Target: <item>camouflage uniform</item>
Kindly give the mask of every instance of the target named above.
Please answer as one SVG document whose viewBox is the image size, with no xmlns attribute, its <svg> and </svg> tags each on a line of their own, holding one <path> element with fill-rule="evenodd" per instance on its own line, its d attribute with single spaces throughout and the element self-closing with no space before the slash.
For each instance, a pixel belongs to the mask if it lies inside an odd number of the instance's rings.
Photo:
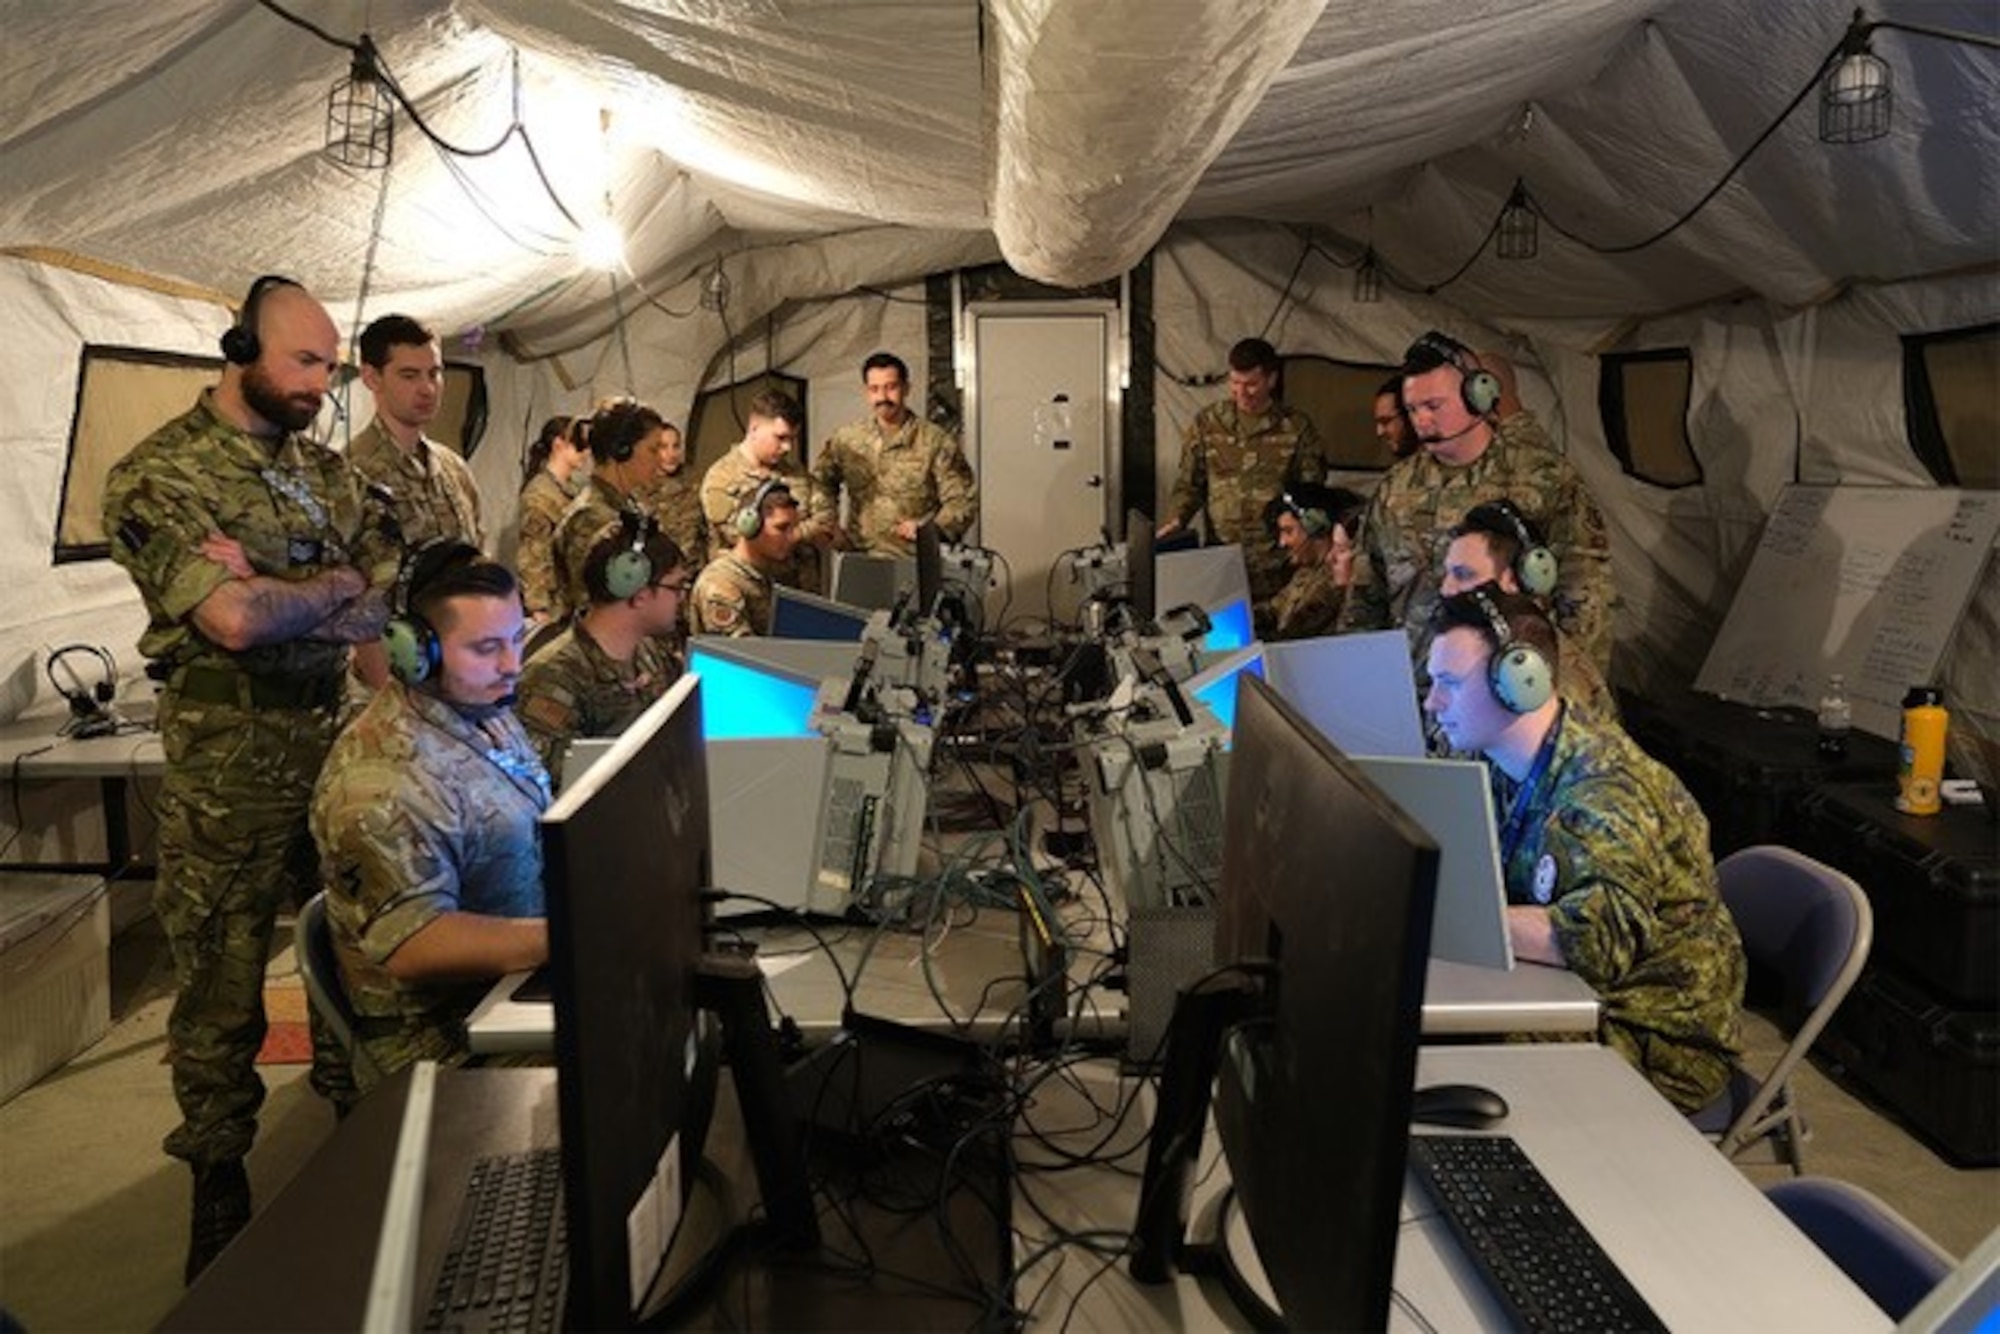
<svg viewBox="0 0 2000 1334">
<path fill-rule="evenodd" d="M 1558 454 L 1495 438 L 1476 461 L 1460 466 L 1447 465 L 1421 450 L 1391 466 L 1374 493 L 1363 518 L 1353 581 L 1341 620 L 1342 630 L 1406 629 L 1422 686 L 1429 628 L 1452 530 L 1474 506 L 1499 499 L 1510 500 L 1543 535 L 1559 562 L 1558 585 L 1549 600 L 1556 625 L 1603 670 L 1609 667 L 1611 585 L 1608 537 L 1602 515 L 1574 467 Z"/>
<path fill-rule="evenodd" d="M 457 538 L 479 547 L 483 543 L 478 492 L 468 464 L 456 452 L 424 437 L 415 452 L 405 456 L 377 420 L 348 444 L 347 460 L 367 481 L 387 487 L 394 496 L 394 512 L 406 551 L 441 537 Z"/>
<path fill-rule="evenodd" d="M 1187 527 L 1198 513 L 1206 517 L 1209 542 L 1242 547 L 1254 602 L 1269 602 L 1288 579 L 1288 559 L 1272 540 L 1265 515 L 1267 505 L 1293 482 L 1324 482 L 1327 466 L 1316 430 L 1304 413 L 1276 401 L 1264 415 L 1245 418 L 1231 400 L 1225 400 L 1201 409 L 1185 431 L 1177 476 L 1169 499 L 1167 517 Z"/>
<path fill-rule="evenodd" d="M 1575 648 L 1567 636 L 1557 630 L 1558 664 L 1558 693 L 1562 699 L 1598 723 L 1617 723 L 1620 717 L 1615 697 L 1600 668 L 1590 656 Z"/>
<path fill-rule="evenodd" d="M 846 491 L 850 516 L 845 527 L 860 551 L 907 556 L 915 553 L 914 543 L 895 534 L 895 525 L 909 519 L 934 521 L 946 540 L 958 541 L 977 517 L 978 484 L 957 440 L 943 429 L 913 413 L 907 413 L 897 430 L 884 436 L 872 418 L 842 427 L 823 445 L 811 469 L 811 515 L 837 515 L 841 490 Z"/>
<path fill-rule="evenodd" d="M 580 620 L 534 654 L 520 677 L 516 711 L 549 773 L 559 776 L 563 752 L 572 738 L 615 736 L 679 677 L 681 667 L 659 639 L 642 639 L 632 661 L 624 664 L 610 657 L 592 638 Z"/>
<path fill-rule="evenodd" d="M 700 492 L 687 467 L 672 475 L 662 472 L 655 483 L 641 495 L 641 502 L 657 519 L 663 532 L 674 541 L 683 553 L 689 568 L 697 570 L 707 563 L 710 546 L 709 525 L 704 515 Z"/>
<path fill-rule="evenodd" d="M 567 607 L 573 612 L 591 605 L 584 579 L 584 569 L 590 549 L 607 528 L 620 522 L 622 515 L 638 503 L 635 498 L 625 496 L 604 480 L 594 476 L 585 483 L 558 522 L 554 543 L 555 565 Z"/>
<path fill-rule="evenodd" d="M 1592 721 L 1564 709 L 1549 742 L 1549 757 L 1529 792 L 1494 768 L 1495 810 L 1506 813 L 1502 834 L 1505 881 L 1510 903 L 1546 903 L 1566 965 L 1599 993 L 1602 1003 L 1601 1035 L 1683 1111 L 1702 1107 L 1723 1089 L 1740 1045 L 1739 1016 L 1747 969 L 1740 938 L 1719 894 L 1704 816 L 1678 779 L 1643 752 L 1617 725 Z"/>
<path fill-rule="evenodd" d="M 306 819 L 311 789 L 332 738 L 349 651 L 342 643 L 304 637 L 233 652 L 209 641 L 194 625 L 192 612 L 232 575 L 197 549 L 206 534 L 217 531 L 241 543 L 255 569 L 278 579 L 304 579 L 336 565 L 352 564 L 382 588 L 394 577 L 397 554 L 382 537 L 377 516 L 365 516 L 361 479 L 340 456 L 294 434 L 275 444 L 240 431 L 215 413 L 210 390 L 191 411 L 154 432 L 110 470 L 102 504 L 113 556 L 137 585 L 150 619 L 138 647 L 166 676 L 157 716 L 167 765 L 159 799 L 157 911 L 171 945 L 178 989 L 168 1027 L 174 1087 L 184 1120 L 165 1139 L 165 1150 L 199 1168 L 242 1158 L 253 1141 L 264 1090 L 253 1063 L 267 1029 L 262 992 L 276 914 L 317 889 L 317 867 Z M 327 1035 L 316 1033 L 315 1086 L 330 1097 L 345 1097 L 345 1072 L 329 1063 Z"/>
<path fill-rule="evenodd" d="M 716 557 L 698 576 L 687 603 L 690 628 L 694 634 L 713 634 L 737 637 L 770 634 L 774 600 L 772 579 L 732 552 Z"/>
<path fill-rule="evenodd" d="M 561 621 L 569 610 L 565 588 L 558 572 L 555 555 L 555 535 L 560 520 L 582 487 L 582 478 L 571 484 L 559 480 L 545 468 L 526 484 L 519 496 L 519 530 L 516 565 L 526 612 L 550 622 Z"/>
<path fill-rule="evenodd" d="M 700 507 L 707 524 L 709 560 L 732 551 L 739 537 L 733 526 L 734 517 L 765 481 L 775 477 L 784 482 L 798 504 L 800 525 L 805 526 L 818 511 L 813 510 L 809 479 L 796 462 L 787 455 L 773 468 L 766 469 L 746 458 L 741 449 L 732 447 L 705 472 L 699 488 Z M 790 564 L 770 577 L 791 587 L 813 590 L 822 588 L 818 547 L 802 541 L 794 549 Z M 690 561 L 690 567 L 699 569 L 704 562 Z"/>
<path fill-rule="evenodd" d="M 1305 566 L 1294 568 L 1290 578 L 1271 601 L 1254 608 L 1258 637 L 1265 640 L 1292 640 L 1334 634 L 1346 592 L 1337 584 L 1323 561 L 1315 559 Z"/>
<path fill-rule="evenodd" d="M 322 859 L 331 934 L 346 988 L 358 1016 L 359 1041 L 385 1077 L 421 1058 L 462 1065 L 471 1055 L 463 1023 L 492 980 L 400 981 L 390 976 L 386 961 L 413 935 L 447 912 L 461 911 L 499 917 L 526 918 L 544 915 L 538 818 L 549 803 L 548 779 L 517 719 L 500 709 L 482 727 L 440 699 L 392 681 L 336 741 L 313 795 L 310 827 Z"/>
<path fill-rule="evenodd" d="M 1523 448 L 1537 448 L 1557 453 L 1555 444 L 1532 409 L 1523 408 L 1514 414 L 1495 423 L 1493 428 L 1497 437 L 1511 446 Z"/>
</svg>

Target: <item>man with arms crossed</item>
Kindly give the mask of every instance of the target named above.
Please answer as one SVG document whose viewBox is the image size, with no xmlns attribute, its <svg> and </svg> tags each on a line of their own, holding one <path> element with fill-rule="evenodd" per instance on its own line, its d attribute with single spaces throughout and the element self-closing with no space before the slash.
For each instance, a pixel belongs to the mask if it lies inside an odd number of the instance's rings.
<svg viewBox="0 0 2000 1334">
<path fill-rule="evenodd" d="M 381 589 L 392 580 L 398 555 L 377 516 L 366 515 L 362 479 L 341 457 L 303 435 L 315 420 L 339 357 L 339 332 L 321 304 L 290 279 L 267 275 L 252 286 L 237 324 L 223 336 L 224 371 L 190 411 L 156 431 L 110 469 L 102 507 L 112 555 L 137 585 L 149 619 L 139 647 L 160 682 L 159 725 L 167 766 L 159 801 L 157 910 L 173 955 L 178 993 L 168 1022 L 169 1058 L 182 1121 L 165 1139 L 165 1150 L 194 1169 L 194 1195 L 186 1277 L 191 1281 L 248 1220 L 252 1201 L 243 1161 L 251 1147 L 265 1090 L 253 1064 L 267 1029 L 262 992 L 276 914 L 310 896 L 318 879 L 306 816 L 311 790 L 332 739 L 351 645 L 374 640 L 382 625 Z M 314 1086 L 337 1101 L 352 1093 L 328 1035 L 315 1035 Z"/>
</svg>

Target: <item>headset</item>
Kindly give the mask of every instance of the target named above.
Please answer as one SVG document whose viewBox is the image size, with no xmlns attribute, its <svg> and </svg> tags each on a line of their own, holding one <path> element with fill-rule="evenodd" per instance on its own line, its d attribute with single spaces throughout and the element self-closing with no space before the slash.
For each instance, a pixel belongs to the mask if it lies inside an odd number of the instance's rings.
<svg viewBox="0 0 2000 1334">
<path fill-rule="evenodd" d="M 583 437 L 586 444 L 599 428 L 607 432 L 607 453 L 610 461 L 622 464 L 632 459 L 645 432 L 638 428 L 644 419 L 641 403 L 634 399 L 617 399 L 597 411 L 590 420 L 591 425 L 585 429 Z"/>
<path fill-rule="evenodd" d="M 731 518 L 731 528 L 740 538 L 753 539 L 760 534 L 764 526 L 763 505 L 772 495 L 780 493 L 789 498 L 794 497 L 790 486 L 783 478 L 774 476 L 764 479 Z"/>
<path fill-rule="evenodd" d="M 1470 590 L 1466 594 L 1481 611 L 1497 641 L 1487 663 L 1487 680 L 1495 699 L 1512 714 L 1534 713 L 1556 694 L 1555 674 L 1546 657 L 1534 646 L 1515 639 L 1504 614 L 1492 597 L 1492 584 L 1483 584 Z"/>
<path fill-rule="evenodd" d="M 1280 503 L 1283 509 L 1294 515 L 1309 538 L 1322 538 L 1330 533 L 1334 525 L 1331 516 L 1326 509 L 1302 504 L 1288 491 L 1280 492 Z"/>
<path fill-rule="evenodd" d="M 1511 566 L 1523 592 L 1537 598 L 1546 598 L 1557 586 L 1559 567 L 1557 557 L 1540 539 L 1533 526 L 1511 500 L 1502 498 L 1480 504 L 1467 513 L 1463 526 L 1471 530 L 1503 529 L 1514 536 L 1519 546 Z"/>
<path fill-rule="evenodd" d="M 249 289 L 236 322 L 220 336 L 219 345 L 224 358 L 231 364 L 248 365 L 257 361 L 262 351 L 258 328 L 261 303 L 266 293 L 275 288 L 301 286 L 297 281 L 281 275 L 267 274 L 257 278 Z"/>
<path fill-rule="evenodd" d="M 443 537 L 431 540 L 407 553 L 399 568 L 389 599 L 390 616 L 380 636 L 392 675 L 408 686 L 429 680 L 442 666 L 442 646 L 434 629 L 414 607 L 414 599 L 448 568 L 480 558 L 479 549 L 457 538 Z"/>
<path fill-rule="evenodd" d="M 1485 417 L 1495 409 L 1501 396 L 1501 385 L 1497 377 L 1476 364 L 1469 350 L 1461 343 L 1442 332 L 1433 330 L 1422 335 L 1405 353 L 1405 365 L 1422 359 L 1425 352 L 1461 372 L 1460 395 L 1463 406 L 1475 416 Z"/>
<path fill-rule="evenodd" d="M 602 579 L 605 590 L 614 600 L 622 600 L 635 596 L 652 582 L 655 572 L 646 550 L 647 543 L 658 527 L 654 518 L 642 509 L 632 506 L 621 510 L 619 516 L 619 534 L 627 543 L 625 548 L 614 553 L 605 562 Z"/>
<path fill-rule="evenodd" d="M 74 643 L 51 650 L 44 670 L 50 683 L 67 702 L 72 717 L 63 729 L 63 734 L 80 738 L 108 735 L 117 730 L 118 720 L 110 708 L 116 696 L 118 673 L 115 660 L 109 650 L 102 646 Z M 86 689 L 74 666 L 63 666 L 67 684 L 56 671 L 70 657 L 94 657 L 101 671 L 100 677 Z"/>
</svg>

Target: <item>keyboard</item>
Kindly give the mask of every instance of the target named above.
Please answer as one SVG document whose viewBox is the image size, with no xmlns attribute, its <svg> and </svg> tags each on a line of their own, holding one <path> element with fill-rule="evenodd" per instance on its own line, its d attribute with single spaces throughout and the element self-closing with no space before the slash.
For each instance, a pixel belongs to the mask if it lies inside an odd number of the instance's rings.
<svg viewBox="0 0 2000 1334">
<path fill-rule="evenodd" d="M 479 1158 L 471 1173 L 425 1321 L 426 1331 L 483 1332 L 555 1331 L 561 1324 L 567 1283 L 567 1250 L 558 1149 Z"/>
<path fill-rule="evenodd" d="M 1411 1135 L 1409 1161 L 1452 1229 L 1501 1302 L 1523 1330 L 1534 1331 L 1663 1331 L 1667 1328 L 1612 1262 L 1513 1139 L 1501 1135 Z"/>
</svg>

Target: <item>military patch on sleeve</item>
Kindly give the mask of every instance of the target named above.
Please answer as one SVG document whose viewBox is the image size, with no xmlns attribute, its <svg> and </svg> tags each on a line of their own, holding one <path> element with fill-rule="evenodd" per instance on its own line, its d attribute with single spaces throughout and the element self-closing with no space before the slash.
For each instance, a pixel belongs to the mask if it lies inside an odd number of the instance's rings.
<svg viewBox="0 0 2000 1334">
<path fill-rule="evenodd" d="M 524 702 L 519 706 L 518 711 L 523 720 L 550 732 L 560 732 L 568 730 L 574 720 L 574 710 L 561 700 L 549 695 L 539 695 Z"/>
<path fill-rule="evenodd" d="M 1554 854 L 1545 852 L 1535 865 L 1531 887 L 1532 896 L 1537 903 L 1547 905 L 1554 900 L 1559 878 L 1559 868 Z"/>
<path fill-rule="evenodd" d="M 702 620 L 709 629 L 722 632 L 732 631 L 742 619 L 742 607 L 735 602 L 721 598 L 712 597 L 705 600 L 702 609 Z"/>
</svg>

